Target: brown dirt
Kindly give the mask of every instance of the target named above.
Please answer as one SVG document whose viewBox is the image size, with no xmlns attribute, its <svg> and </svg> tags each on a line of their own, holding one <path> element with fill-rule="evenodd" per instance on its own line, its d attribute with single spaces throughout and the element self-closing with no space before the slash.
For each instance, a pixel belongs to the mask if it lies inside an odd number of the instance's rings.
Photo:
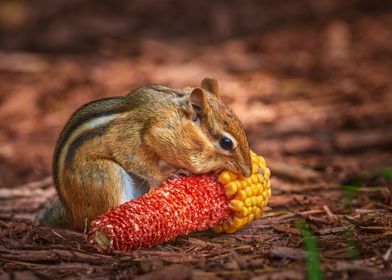
<svg viewBox="0 0 392 280">
<path fill-rule="evenodd" d="M 4 25 L 0 45 L 0 140 L 0 279 L 102 278 L 127 279 L 134 277 L 146 279 L 304 279 L 307 274 L 306 252 L 298 223 L 306 223 L 317 240 L 324 279 L 392 279 L 392 181 L 380 172 L 392 164 L 392 86 L 391 82 L 392 16 L 390 2 L 345 1 L 344 5 L 334 1 L 298 1 L 294 4 L 281 0 L 273 4 L 256 4 L 252 0 L 245 6 L 237 0 L 226 6 L 219 2 L 211 8 L 191 1 L 163 1 L 151 12 L 152 7 L 139 0 L 128 6 L 117 0 L 110 7 L 85 1 L 40 1 L 34 6 L 27 1 L 6 1 L 0 4 L 0 22 Z M 224 100 L 235 111 L 246 127 L 253 150 L 264 156 L 271 168 L 273 194 L 266 215 L 233 235 L 214 235 L 209 232 L 195 233 L 153 248 L 108 256 L 98 254 L 85 242 L 84 235 L 68 230 L 31 226 L 34 215 L 55 193 L 49 177 L 52 151 L 59 132 L 72 111 L 91 100 L 125 93 L 136 86 L 148 83 L 159 83 L 174 87 L 195 86 L 208 74 L 220 79 Z"/>
</svg>

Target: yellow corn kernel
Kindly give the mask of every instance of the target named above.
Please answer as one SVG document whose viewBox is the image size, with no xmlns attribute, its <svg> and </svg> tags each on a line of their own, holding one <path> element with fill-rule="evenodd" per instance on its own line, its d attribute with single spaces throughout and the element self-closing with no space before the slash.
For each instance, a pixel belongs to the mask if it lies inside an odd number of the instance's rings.
<svg viewBox="0 0 392 280">
<path fill-rule="evenodd" d="M 257 193 L 258 195 L 262 194 L 263 190 L 263 185 L 260 183 L 256 185 L 257 187 Z"/>
<path fill-rule="evenodd" d="M 269 176 L 270 176 L 270 171 L 266 166 L 265 159 L 251 151 L 250 153 L 252 165 L 252 173 L 250 177 L 245 178 L 229 171 L 222 172 L 219 176 L 219 180 L 225 187 L 227 196 L 234 196 L 229 205 L 234 212 L 232 218 L 228 220 L 221 225 L 213 228 L 216 232 L 225 231 L 223 232 L 231 233 L 251 222 L 256 218 L 260 217 L 264 210 L 266 203 L 271 195 Z"/>
<path fill-rule="evenodd" d="M 257 195 L 258 193 L 257 185 L 256 184 L 252 184 L 251 186 L 252 192 L 253 195 Z"/>
<path fill-rule="evenodd" d="M 229 221 L 225 221 L 222 225 L 223 230 L 226 232 L 230 229 L 230 226 Z"/>
<path fill-rule="evenodd" d="M 248 215 L 248 223 L 250 223 L 254 220 L 255 216 L 256 215 L 252 213 Z"/>
<path fill-rule="evenodd" d="M 237 185 L 233 183 L 227 183 L 229 184 L 225 185 L 226 194 L 227 196 L 231 196 L 235 194 L 237 191 Z"/>
<path fill-rule="evenodd" d="M 256 220 L 257 219 L 261 216 L 262 212 L 262 210 L 258 207 L 257 206 L 254 212 Z"/>
<path fill-rule="evenodd" d="M 267 200 L 269 197 L 268 190 L 264 190 L 266 191 L 263 191 L 263 200 Z"/>
<path fill-rule="evenodd" d="M 245 226 L 247 223 L 248 219 L 246 218 L 238 218 L 240 219 L 242 224 L 241 223 L 241 228 Z"/>
<path fill-rule="evenodd" d="M 234 218 L 231 218 L 230 222 L 230 226 L 237 229 L 241 227 L 243 223 L 242 219 L 237 217 L 232 217 Z"/>
<path fill-rule="evenodd" d="M 246 187 L 245 190 L 249 198 L 250 197 L 254 194 L 253 193 L 252 188 L 250 187 Z"/>
<path fill-rule="evenodd" d="M 230 208 L 237 212 L 243 211 L 242 210 L 244 207 L 244 202 L 240 200 L 234 199 L 232 200 L 231 200 L 229 204 Z"/>
<path fill-rule="evenodd" d="M 266 167 L 266 162 L 264 158 L 260 156 L 258 157 L 259 159 L 259 166 L 263 168 L 264 170 Z"/>
<path fill-rule="evenodd" d="M 265 176 L 268 180 L 270 177 L 270 169 L 269 168 L 265 168 L 265 172 L 266 170 L 265 174 L 266 172 Z"/>
<path fill-rule="evenodd" d="M 235 213 L 235 215 L 238 217 L 242 217 L 240 218 L 245 217 L 249 214 L 248 208 L 247 207 L 243 207 L 243 208 L 242 210 Z"/>
<path fill-rule="evenodd" d="M 242 200 L 240 201 L 245 201 L 246 197 L 247 199 L 247 194 L 245 190 L 238 190 L 236 194 L 235 199 Z"/>
<path fill-rule="evenodd" d="M 238 229 L 234 227 L 229 223 L 231 222 L 227 221 L 223 223 L 223 230 L 227 233 L 232 233 L 236 231 Z"/>
<path fill-rule="evenodd" d="M 238 180 L 236 180 L 235 183 L 237 185 L 237 189 L 241 190 L 244 189 L 244 186 L 242 182 Z"/>
<path fill-rule="evenodd" d="M 228 227 L 225 231 L 225 232 L 230 234 L 235 232 L 239 229 L 238 228 L 232 227 Z"/>
<path fill-rule="evenodd" d="M 251 178 L 253 184 L 257 184 L 259 180 L 257 176 L 257 174 L 252 174 L 250 178 Z"/>
<path fill-rule="evenodd" d="M 257 174 L 258 181 L 259 183 L 263 183 L 264 182 L 264 178 L 262 174 Z"/>
<path fill-rule="evenodd" d="M 230 182 L 226 184 L 225 187 L 227 189 L 232 189 L 236 188 L 237 190 L 237 186 L 235 182 Z"/>
<path fill-rule="evenodd" d="M 253 196 L 251 199 L 252 201 L 252 205 L 255 206 L 258 204 L 258 200 L 257 196 Z"/>
<path fill-rule="evenodd" d="M 262 195 L 258 195 L 257 198 L 257 205 L 264 205 L 264 200 Z"/>
<path fill-rule="evenodd" d="M 245 201 L 244 203 L 246 207 L 248 207 L 252 206 L 252 199 L 248 197 Z"/>
<path fill-rule="evenodd" d="M 232 173 L 227 171 L 223 171 L 219 176 L 219 180 L 221 183 L 225 185 L 226 184 L 232 181 L 233 179 Z"/>
<path fill-rule="evenodd" d="M 258 157 L 252 150 L 250 154 L 251 155 L 251 159 L 252 163 L 253 161 L 257 161 L 259 159 L 259 155 Z"/>
<path fill-rule="evenodd" d="M 216 233 L 221 233 L 223 230 L 223 226 L 221 225 L 217 225 L 213 226 L 212 230 Z"/>
</svg>

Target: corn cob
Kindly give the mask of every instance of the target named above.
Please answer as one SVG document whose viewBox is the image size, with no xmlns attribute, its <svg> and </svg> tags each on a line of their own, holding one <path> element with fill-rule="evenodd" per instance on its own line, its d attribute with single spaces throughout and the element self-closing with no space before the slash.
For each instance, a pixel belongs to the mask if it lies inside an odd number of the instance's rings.
<svg viewBox="0 0 392 280">
<path fill-rule="evenodd" d="M 141 197 L 109 210 L 91 223 L 90 230 L 88 234 L 88 241 L 96 247 L 100 252 L 109 252 L 113 250 L 125 251 L 158 244 L 188 233 L 207 229 L 212 227 L 215 232 L 221 232 L 232 233 L 248 224 L 261 215 L 271 194 L 269 177 L 270 173 L 263 158 L 251 152 L 252 164 L 252 175 L 247 178 L 242 178 L 232 172 L 224 171 L 219 176 L 208 174 L 187 176 L 165 182 L 155 189 Z"/>
</svg>

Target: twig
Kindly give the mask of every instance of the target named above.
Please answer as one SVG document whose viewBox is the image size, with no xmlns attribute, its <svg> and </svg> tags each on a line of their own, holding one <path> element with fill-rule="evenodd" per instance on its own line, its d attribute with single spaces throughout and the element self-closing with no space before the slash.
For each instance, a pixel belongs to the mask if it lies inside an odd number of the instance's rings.
<svg viewBox="0 0 392 280">
<path fill-rule="evenodd" d="M 316 232 L 321 236 L 323 235 L 334 234 L 348 231 L 346 227 L 332 227 L 334 228 L 331 228 L 321 229 Z"/>
<path fill-rule="evenodd" d="M 391 255 L 392 251 L 392 243 L 391 245 L 384 255 L 383 254 L 383 259 L 386 263 L 388 261 Z"/>
<path fill-rule="evenodd" d="M 273 161 L 269 161 L 268 164 L 270 166 L 272 174 L 279 177 L 283 177 L 295 180 L 304 181 L 317 178 L 319 177 L 319 173 L 311 169 L 298 165 L 289 164 L 282 162 Z"/>
<path fill-rule="evenodd" d="M 300 249 L 293 248 L 289 247 L 279 246 L 273 246 L 270 252 L 271 256 L 276 257 L 290 259 L 297 260 L 301 260 L 305 259 L 307 254 L 306 253 L 304 250 Z"/>
<path fill-rule="evenodd" d="M 376 230 L 380 230 L 390 232 L 388 231 L 392 231 L 392 227 L 376 226 L 360 226 L 361 229 Z"/>
<path fill-rule="evenodd" d="M 11 51 L 6 52 L 0 52 L 0 70 L 12 71 L 23 72 L 30 74 L 41 73 L 49 69 L 50 65 L 48 61 L 45 56 L 32 53 Z"/>
<path fill-rule="evenodd" d="M 301 231 L 300 230 L 296 228 L 292 228 L 284 225 L 277 225 L 273 227 L 273 229 L 279 232 L 285 233 L 292 234 L 299 236 L 301 235 Z"/>
<path fill-rule="evenodd" d="M 358 150 L 371 147 L 380 147 L 390 145 L 392 142 L 392 131 L 379 130 L 352 132 L 340 132 L 335 135 L 334 139 L 334 143 L 337 149 L 341 151 L 351 151 Z"/>
<path fill-rule="evenodd" d="M 376 206 L 377 205 L 383 208 L 390 210 L 392 210 L 392 206 L 389 206 L 385 204 L 378 202 L 376 202 Z"/>
<path fill-rule="evenodd" d="M 57 249 L 43 250 L 11 250 L 0 246 L 0 253 L 3 259 L 31 262 L 34 263 L 54 263 L 60 260 L 71 260 L 81 262 L 87 262 L 93 264 L 97 264 L 112 263 L 117 260 L 109 256 L 101 255 L 97 259 L 96 255 L 74 251 Z"/>
<path fill-rule="evenodd" d="M 54 230 L 52 229 L 49 230 L 55 235 L 61 238 L 62 239 L 66 239 Z"/>
<path fill-rule="evenodd" d="M 1 188 L 0 191 L 0 199 L 6 199 L 20 197 L 41 196 L 44 192 L 44 190 L 52 184 L 52 180 L 51 177 L 46 177 L 43 179 L 38 181 L 32 182 L 11 188 Z"/>
<path fill-rule="evenodd" d="M 330 209 L 327 205 L 323 205 L 323 208 L 328 216 L 329 217 L 332 219 L 337 219 L 337 217 Z"/>
<path fill-rule="evenodd" d="M 28 197 L 40 196 L 44 194 L 46 191 L 42 189 L 28 189 L 22 188 L 24 189 L 18 189 L 20 188 L 14 189 L 13 189 L 4 188 L 0 189 L 0 200 L 11 199 L 13 198 Z"/>
<path fill-rule="evenodd" d="M 383 209 L 358 209 L 360 208 L 356 209 L 355 208 L 354 212 L 359 214 L 374 213 L 382 213 L 386 211 Z M 348 215 L 347 217 L 349 217 Z"/>
<path fill-rule="evenodd" d="M 35 214 L 21 213 L 0 213 L 0 220 L 21 221 L 21 220 L 31 222 L 35 221 L 34 220 L 36 215 Z"/>
<path fill-rule="evenodd" d="M 28 189 L 40 188 L 44 188 L 49 187 L 52 183 L 52 177 L 50 176 L 48 176 L 40 180 L 31 182 L 17 186 L 13 187 L 13 189 L 17 188 L 19 189 L 23 188 Z"/>
<path fill-rule="evenodd" d="M 235 250 L 231 250 L 230 252 L 234 259 L 237 263 L 241 269 L 247 269 L 247 265 L 246 262 L 243 261 Z"/>
<path fill-rule="evenodd" d="M 318 209 L 315 209 L 311 210 L 300 212 L 297 214 L 304 215 L 307 216 L 305 215 L 320 214 L 324 212 L 325 211 Z"/>
<path fill-rule="evenodd" d="M 4 260 L 2 261 L 12 263 L 18 264 L 24 266 L 28 268 L 35 267 L 40 267 L 38 268 L 46 267 L 46 265 L 44 265 L 28 262 L 15 260 L 11 260 L 6 258 L 4 258 L 0 256 L 0 260 Z"/>
</svg>

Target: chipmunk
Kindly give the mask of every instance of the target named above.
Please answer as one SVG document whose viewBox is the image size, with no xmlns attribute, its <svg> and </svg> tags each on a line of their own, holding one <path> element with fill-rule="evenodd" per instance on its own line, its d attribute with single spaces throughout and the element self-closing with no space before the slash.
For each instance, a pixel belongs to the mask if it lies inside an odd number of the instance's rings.
<svg viewBox="0 0 392 280">
<path fill-rule="evenodd" d="M 42 211 L 36 218 L 36 224 L 66 225 L 81 232 L 92 220 L 112 207 L 139 197 L 168 178 L 170 174 L 165 174 L 160 169 L 158 161 L 162 160 L 180 169 L 184 169 L 194 174 L 213 172 L 218 172 L 224 169 L 232 171 L 247 177 L 251 175 L 251 166 L 250 153 L 247 136 L 241 123 L 231 110 L 221 100 L 218 82 L 212 78 L 204 78 L 200 87 L 181 90 L 173 89 L 160 85 L 151 85 L 140 87 L 123 97 L 115 97 L 94 101 L 83 106 L 73 114 L 61 133 L 55 149 L 53 164 L 53 176 L 58 198 L 53 204 Z"/>
</svg>

